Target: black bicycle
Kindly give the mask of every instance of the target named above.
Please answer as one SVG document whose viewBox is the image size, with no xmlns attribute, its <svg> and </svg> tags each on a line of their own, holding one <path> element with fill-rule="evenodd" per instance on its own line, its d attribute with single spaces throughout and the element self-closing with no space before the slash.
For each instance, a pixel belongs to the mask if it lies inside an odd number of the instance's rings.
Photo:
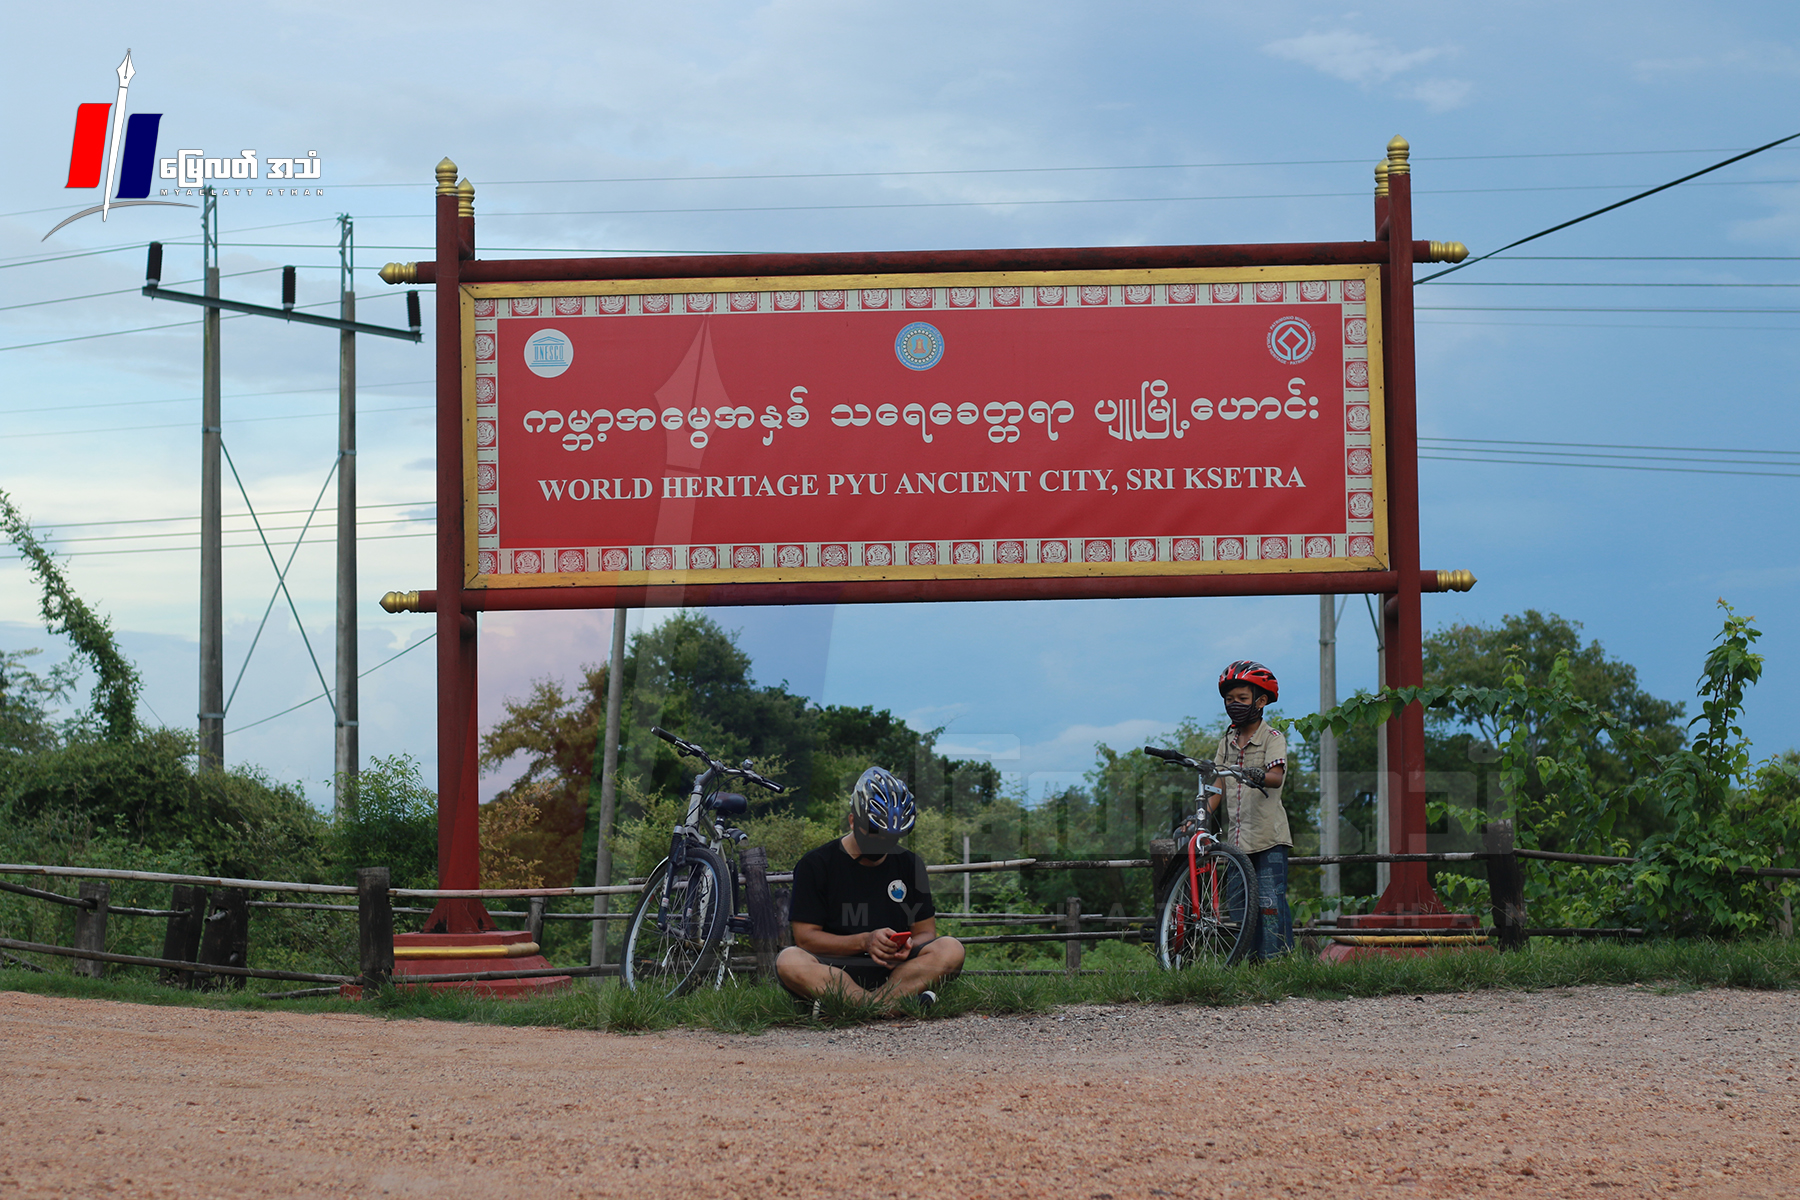
<svg viewBox="0 0 1800 1200">
<path fill-rule="evenodd" d="M 1175 860 L 1175 877 L 1165 881 L 1167 892 L 1160 909 L 1157 930 L 1157 956 L 1164 969 L 1177 970 L 1202 961 L 1226 965 L 1235 964 L 1251 953 L 1260 939 L 1260 908 L 1256 875 L 1246 854 L 1218 839 L 1208 825 L 1208 797 L 1223 793 L 1214 781 L 1222 776 L 1250 782 L 1240 770 L 1155 747 L 1144 747 L 1144 753 L 1199 773 L 1196 812 L 1173 830 L 1182 847 Z"/>
<path fill-rule="evenodd" d="M 688 992 L 710 975 L 712 986 L 721 986 L 731 966 L 731 947 L 736 935 L 750 933 L 749 918 L 740 911 L 737 870 L 726 860 L 727 843 L 742 844 L 748 837 L 724 818 L 746 814 L 749 804 L 745 795 L 716 790 L 727 779 L 741 779 L 778 794 L 785 788 L 755 772 L 751 759 L 734 768 L 715 758 L 703 748 L 654 726 L 650 732 L 674 746 L 680 754 L 700 760 L 705 768 L 695 775 L 684 820 L 674 828 L 669 855 L 651 873 L 627 929 L 621 975 L 627 988 L 651 987 L 672 998 Z"/>
</svg>

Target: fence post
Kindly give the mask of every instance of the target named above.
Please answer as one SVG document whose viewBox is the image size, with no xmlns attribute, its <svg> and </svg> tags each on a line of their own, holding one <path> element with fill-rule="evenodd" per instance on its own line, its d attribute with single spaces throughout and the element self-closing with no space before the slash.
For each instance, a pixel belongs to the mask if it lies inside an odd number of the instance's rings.
<svg viewBox="0 0 1800 1200">
<path fill-rule="evenodd" d="M 197 961 L 203 965 L 247 966 L 249 908 L 247 891 L 235 887 L 214 889 L 204 924 Z M 196 986 L 209 990 L 225 987 L 243 989 L 246 977 L 238 975 L 217 976 L 202 972 L 196 975 Z"/>
<path fill-rule="evenodd" d="M 1501 951 L 1521 950 L 1526 946 L 1526 911 L 1521 867 L 1515 852 L 1513 823 L 1508 819 L 1487 822 L 1484 833 L 1484 849 L 1492 856 L 1486 860 L 1496 938 Z"/>
<path fill-rule="evenodd" d="M 529 897 L 527 927 L 531 941 L 542 947 L 546 898 L 541 896 Z"/>
<path fill-rule="evenodd" d="M 379 989 L 387 983 L 394 970 L 393 917 L 390 894 L 390 870 L 387 866 L 357 869 L 358 907 L 358 924 L 362 986 L 366 989 Z"/>
<path fill-rule="evenodd" d="M 205 890 L 191 885 L 176 884 L 172 887 L 170 908 L 173 914 L 168 918 L 162 953 L 164 959 L 191 963 L 196 961 L 200 943 L 207 898 Z M 193 972 L 164 967 L 158 975 L 162 984 L 190 987 L 194 980 Z"/>
<path fill-rule="evenodd" d="M 767 981 L 775 978 L 775 962 L 780 946 L 780 930 L 775 907 L 767 879 L 767 853 L 763 847 L 744 847 L 739 855 L 743 871 L 752 947 L 757 961 L 757 978 Z"/>
<path fill-rule="evenodd" d="M 1081 930 L 1081 899 L 1077 894 L 1066 897 L 1064 917 L 1062 922 L 1065 933 L 1079 934 Z M 1072 975 L 1080 970 L 1082 951 L 1082 943 L 1075 940 L 1065 941 L 1065 971 Z"/>
<path fill-rule="evenodd" d="M 78 893 L 80 899 L 93 903 L 76 911 L 74 945 L 76 949 L 104 952 L 106 928 L 111 886 L 104 879 L 80 882 Z M 74 959 L 74 974 L 96 979 L 104 978 L 106 963 L 97 960 Z"/>
</svg>

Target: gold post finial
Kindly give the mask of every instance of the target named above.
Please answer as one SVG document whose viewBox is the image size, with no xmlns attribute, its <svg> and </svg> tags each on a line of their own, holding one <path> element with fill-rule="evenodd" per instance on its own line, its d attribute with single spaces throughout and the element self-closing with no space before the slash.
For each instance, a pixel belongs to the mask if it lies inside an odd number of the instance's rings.
<svg viewBox="0 0 1800 1200">
<path fill-rule="evenodd" d="M 403 283 L 413 283 L 417 281 L 417 263 L 403 263 L 391 262 L 384 265 L 377 274 L 386 283 L 393 285 Z"/>
<path fill-rule="evenodd" d="M 1389 170 L 1391 174 L 1406 174 L 1410 172 L 1409 161 L 1410 149 L 1409 144 L 1403 137 L 1396 135 L 1387 145 Z"/>
<path fill-rule="evenodd" d="M 1378 162 L 1374 169 L 1376 184 L 1374 193 L 1377 198 L 1389 196 L 1389 165 L 1385 159 Z"/>
<path fill-rule="evenodd" d="M 419 612 L 419 592 L 415 590 L 406 592 L 391 591 L 385 594 L 380 602 L 381 606 L 389 613 L 408 612 Z"/>
<path fill-rule="evenodd" d="M 1458 263 L 1466 259 L 1469 254 L 1468 248 L 1460 242 L 1430 241 L 1429 246 L 1429 261 Z"/>
<path fill-rule="evenodd" d="M 458 216 L 466 218 L 473 217 L 474 213 L 475 186 L 465 178 L 461 181 L 456 190 L 459 198 Z"/>
<path fill-rule="evenodd" d="M 458 174 L 458 169 L 455 163 L 446 156 L 436 167 L 435 172 L 437 183 L 436 195 L 450 195 L 456 193 L 456 181 Z"/>
<path fill-rule="evenodd" d="M 1439 570 L 1436 574 L 1439 591 L 1451 591 L 1466 592 L 1472 589 L 1477 581 L 1473 573 L 1467 570 L 1455 570 L 1451 571 Z"/>
</svg>

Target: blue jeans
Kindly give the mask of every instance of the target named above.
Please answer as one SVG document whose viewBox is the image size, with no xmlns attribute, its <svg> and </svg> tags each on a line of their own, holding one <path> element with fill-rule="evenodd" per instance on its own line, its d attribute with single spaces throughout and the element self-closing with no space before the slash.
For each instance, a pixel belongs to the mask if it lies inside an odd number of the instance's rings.
<svg viewBox="0 0 1800 1200">
<path fill-rule="evenodd" d="M 1287 896 L 1288 862 L 1290 847 L 1277 845 L 1248 856 L 1257 876 L 1261 913 L 1261 932 L 1260 957 L 1266 959 L 1285 953 L 1293 948 L 1292 919 Z"/>
</svg>

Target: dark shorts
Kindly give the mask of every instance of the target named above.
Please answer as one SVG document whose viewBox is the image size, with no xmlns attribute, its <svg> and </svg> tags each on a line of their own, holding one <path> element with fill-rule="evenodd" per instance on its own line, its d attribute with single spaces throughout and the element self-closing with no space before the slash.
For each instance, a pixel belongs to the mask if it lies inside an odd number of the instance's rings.
<svg viewBox="0 0 1800 1200">
<path fill-rule="evenodd" d="M 845 956 L 817 956 L 821 963 L 844 970 L 857 985 L 868 990 L 875 990 L 886 984 L 892 969 L 879 965 L 869 955 Z M 915 945 L 910 948 L 907 961 L 918 956 L 923 945 Z"/>
</svg>

